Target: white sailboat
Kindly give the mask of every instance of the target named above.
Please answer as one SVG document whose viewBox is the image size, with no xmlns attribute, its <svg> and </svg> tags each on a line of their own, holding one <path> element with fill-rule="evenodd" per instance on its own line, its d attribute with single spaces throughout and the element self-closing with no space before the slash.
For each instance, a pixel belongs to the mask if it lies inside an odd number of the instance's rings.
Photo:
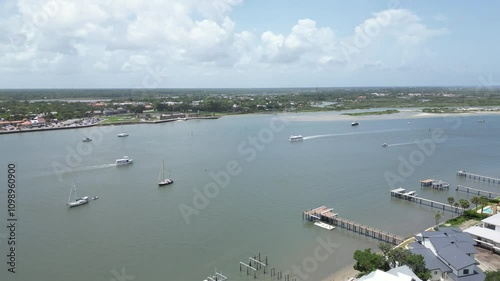
<svg viewBox="0 0 500 281">
<path fill-rule="evenodd" d="M 123 130 L 123 125 L 122 128 L 122 132 L 118 134 L 118 137 L 125 137 L 129 136 L 129 134 Z"/>
<path fill-rule="evenodd" d="M 158 186 L 162 186 L 172 184 L 173 182 L 173 181 L 170 177 L 168 178 L 165 177 L 164 162 L 163 160 L 162 164 L 162 168 L 159 175 L 158 180 Z"/>
<path fill-rule="evenodd" d="M 82 205 L 89 203 L 89 197 L 87 196 L 81 198 L 77 198 L 77 194 L 76 193 L 77 191 L 75 181 L 70 191 L 70 194 L 68 200 L 67 206 L 72 207 L 74 207 Z M 72 196 L 74 193 L 74 198 L 72 202 Z"/>
</svg>

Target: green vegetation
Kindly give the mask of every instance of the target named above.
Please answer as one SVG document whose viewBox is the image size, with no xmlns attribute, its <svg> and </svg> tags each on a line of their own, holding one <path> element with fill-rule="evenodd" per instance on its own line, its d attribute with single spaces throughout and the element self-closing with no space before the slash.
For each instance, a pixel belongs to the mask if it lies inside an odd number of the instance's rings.
<svg viewBox="0 0 500 281">
<path fill-rule="evenodd" d="M 378 115 L 393 114 L 401 112 L 398 110 L 386 110 L 384 111 L 376 111 L 368 112 L 350 113 L 343 113 L 342 115 L 358 116 L 371 115 Z"/>
<path fill-rule="evenodd" d="M 383 254 L 373 253 L 372 254 L 371 249 L 365 249 L 364 251 L 358 250 L 354 252 L 354 259 L 357 261 L 353 268 L 360 271 L 360 276 L 365 275 L 377 269 L 386 271 L 397 266 L 405 265 L 409 266 L 418 277 L 423 280 L 427 280 L 431 278 L 431 274 L 429 270 L 425 268 L 425 261 L 423 256 L 414 254 L 407 250 L 400 247 L 396 248 L 392 248 L 390 245 L 380 242 L 379 247 Z"/>
<path fill-rule="evenodd" d="M 459 226 L 469 220 L 475 220 L 479 222 L 483 219 L 487 218 L 488 216 L 487 214 L 479 213 L 478 213 L 474 210 L 466 210 L 462 215 L 452 219 L 448 220 L 446 223 L 451 225 L 452 226 Z"/>
<path fill-rule="evenodd" d="M 485 273 L 486 277 L 484 281 L 499 281 L 500 279 L 500 270 L 496 270 L 498 271 L 486 271 Z"/>
<path fill-rule="evenodd" d="M 134 117 L 128 116 L 113 116 L 111 117 L 107 117 L 105 121 L 101 122 L 101 124 L 112 124 L 129 123 L 138 122 L 141 120 L 139 119 Z"/>
</svg>

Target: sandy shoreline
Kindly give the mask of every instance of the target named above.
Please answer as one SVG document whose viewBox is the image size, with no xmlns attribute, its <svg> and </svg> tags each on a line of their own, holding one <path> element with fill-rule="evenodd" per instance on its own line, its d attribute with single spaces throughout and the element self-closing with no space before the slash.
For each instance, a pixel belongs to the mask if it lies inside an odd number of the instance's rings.
<svg viewBox="0 0 500 281">
<path fill-rule="evenodd" d="M 351 264 L 351 265 L 340 270 L 326 278 L 321 281 L 347 281 L 351 280 L 356 277 L 359 272 L 355 270 L 354 271 L 353 265 L 354 267 L 354 263 Z"/>
</svg>

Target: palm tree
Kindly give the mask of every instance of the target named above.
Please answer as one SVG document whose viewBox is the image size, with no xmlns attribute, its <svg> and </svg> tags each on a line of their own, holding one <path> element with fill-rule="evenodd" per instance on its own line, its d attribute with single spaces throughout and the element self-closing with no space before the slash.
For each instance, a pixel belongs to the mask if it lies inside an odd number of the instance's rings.
<svg viewBox="0 0 500 281">
<path fill-rule="evenodd" d="M 440 211 L 437 211 L 436 215 L 435 213 L 436 225 L 440 224 L 439 223 L 439 219 L 440 221 L 441 217 Z"/>
<path fill-rule="evenodd" d="M 452 205 L 453 207 L 453 204 L 455 201 L 454 197 L 448 197 L 448 199 L 447 200 L 451 207 Z"/>
<path fill-rule="evenodd" d="M 480 202 L 480 197 L 476 196 L 473 196 L 471 200 L 471 203 L 475 204 L 475 208 L 477 208 L 477 207 Z"/>
<path fill-rule="evenodd" d="M 460 207 L 460 204 L 457 202 L 455 202 L 453 206 L 455 207 L 455 213 L 459 212 L 458 211 L 458 207 Z"/>
<path fill-rule="evenodd" d="M 489 199 L 485 196 L 481 196 L 480 198 L 481 212 L 482 214 L 484 210 L 484 206 L 485 208 L 488 204 L 489 203 Z"/>
<path fill-rule="evenodd" d="M 464 210 L 469 208 L 470 206 L 469 202 L 468 201 L 464 199 L 460 199 L 459 202 L 460 205 Z"/>
</svg>

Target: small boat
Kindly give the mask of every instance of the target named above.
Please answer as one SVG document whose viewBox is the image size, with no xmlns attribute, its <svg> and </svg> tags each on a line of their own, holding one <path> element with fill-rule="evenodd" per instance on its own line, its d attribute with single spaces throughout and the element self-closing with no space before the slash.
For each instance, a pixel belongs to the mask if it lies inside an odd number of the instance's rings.
<svg viewBox="0 0 500 281">
<path fill-rule="evenodd" d="M 289 139 L 290 143 L 291 142 L 303 141 L 303 136 L 301 135 L 291 135 Z"/>
<path fill-rule="evenodd" d="M 484 123 L 486 121 L 483 119 L 478 120 L 479 123 Z"/>
<path fill-rule="evenodd" d="M 352 121 L 351 126 L 357 126 L 360 124 L 357 122 L 353 122 Z"/>
<path fill-rule="evenodd" d="M 318 221 L 313 224 L 315 225 L 322 228 L 329 230 L 333 230 L 335 227 L 329 224 L 327 224 L 323 222 Z"/>
<path fill-rule="evenodd" d="M 69 196 L 67 206 L 72 207 L 74 207 L 82 205 L 89 203 L 89 197 L 87 196 L 81 198 L 77 198 L 76 191 L 77 191 L 75 181 L 70 191 L 70 195 Z M 75 199 L 71 200 L 73 193 Z"/>
<path fill-rule="evenodd" d="M 389 145 L 387 143 L 383 143 L 382 146 L 383 147 L 387 147 Z"/>
<path fill-rule="evenodd" d="M 93 198 L 92 196 L 92 200 L 96 200 L 100 198 L 98 196 L 94 196 Z"/>
<path fill-rule="evenodd" d="M 81 141 L 84 142 L 88 142 L 92 141 L 92 139 L 88 137 L 86 137 Z"/>
<path fill-rule="evenodd" d="M 116 160 L 116 164 L 117 166 L 124 165 L 132 164 L 133 163 L 133 159 L 131 159 L 127 156 L 125 155 L 123 158 L 119 159 Z"/>
<path fill-rule="evenodd" d="M 123 130 L 123 125 L 122 128 L 122 132 L 118 134 L 118 137 L 125 137 L 129 136 L 129 134 Z"/>
<path fill-rule="evenodd" d="M 162 186 L 172 184 L 173 182 L 173 181 L 170 177 L 168 178 L 165 177 L 164 162 L 162 164 L 162 168 L 159 175 L 158 180 L 158 186 Z"/>
</svg>

